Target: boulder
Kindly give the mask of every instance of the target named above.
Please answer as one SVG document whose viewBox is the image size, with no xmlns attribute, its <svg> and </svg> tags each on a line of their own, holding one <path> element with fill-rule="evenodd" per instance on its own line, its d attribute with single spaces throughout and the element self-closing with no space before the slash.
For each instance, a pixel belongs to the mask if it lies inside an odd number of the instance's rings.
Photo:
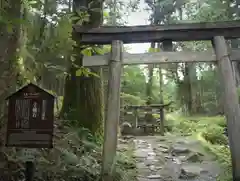
<svg viewBox="0 0 240 181">
<path fill-rule="evenodd" d="M 164 144 L 159 144 L 156 146 L 163 148 L 169 149 L 169 146 Z"/>
<path fill-rule="evenodd" d="M 192 152 L 194 153 L 191 153 L 187 156 L 186 157 L 185 161 L 196 162 L 201 162 L 202 160 L 202 155 L 198 153 Z"/>
<path fill-rule="evenodd" d="M 168 153 L 169 151 L 169 149 L 160 147 L 158 148 L 154 148 L 155 151 L 162 153 Z"/>
<path fill-rule="evenodd" d="M 174 155 L 175 156 L 181 154 L 186 154 L 190 153 L 190 150 L 187 148 L 183 146 L 179 145 L 174 145 L 170 148 L 172 155 Z"/>
<path fill-rule="evenodd" d="M 134 153 L 133 157 L 136 158 L 147 158 L 148 154 L 147 152 L 144 152 L 140 150 L 135 150 Z"/>
<path fill-rule="evenodd" d="M 181 171 L 179 178 L 184 179 L 189 179 L 194 178 L 200 176 L 200 175 L 203 170 L 201 167 L 192 165 L 184 165 L 186 166 L 182 166 Z"/>
<path fill-rule="evenodd" d="M 146 177 L 149 179 L 161 179 L 163 177 L 160 175 L 150 175 Z"/>
<path fill-rule="evenodd" d="M 172 159 L 173 163 L 176 163 L 177 165 L 181 165 L 181 163 L 182 163 L 180 159 L 176 158 L 174 158 Z"/>
</svg>

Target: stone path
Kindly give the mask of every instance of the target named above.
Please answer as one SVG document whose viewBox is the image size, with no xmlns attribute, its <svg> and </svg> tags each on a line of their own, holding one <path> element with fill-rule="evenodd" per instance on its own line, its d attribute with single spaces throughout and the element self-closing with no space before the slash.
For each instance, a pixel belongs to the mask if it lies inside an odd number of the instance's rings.
<svg viewBox="0 0 240 181">
<path fill-rule="evenodd" d="M 137 180 L 140 181 L 216 181 L 216 178 L 220 171 L 218 164 L 214 160 L 212 156 L 208 153 L 205 150 L 198 141 L 191 140 L 186 138 L 172 135 L 168 135 L 163 137 L 159 136 L 140 136 L 135 138 L 135 149 L 134 156 L 136 160 L 137 174 Z"/>
</svg>

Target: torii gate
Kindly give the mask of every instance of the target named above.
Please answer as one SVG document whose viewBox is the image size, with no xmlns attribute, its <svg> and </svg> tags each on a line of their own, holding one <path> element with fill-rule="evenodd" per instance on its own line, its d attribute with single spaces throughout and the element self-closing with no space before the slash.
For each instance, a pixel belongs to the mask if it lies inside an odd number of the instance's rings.
<svg viewBox="0 0 240 181">
<path fill-rule="evenodd" d="M 122 65 L 131 64 L 147 64 L 151 63 L 158 64 L 188 62 L 217 62 L 221 76 L 221 80 L 224 102 L 225 100 L 224 109 L 225 115 L 227 119 L 227 125 L 229 132 L 229 139 L 231 152 L 233 172 L 233 181 L 240 181 L 240 144 L 237 142 L 240 137 L 240 112 L 237 93 L 232 68 L 231 61 L 240 61 L 240 51 L 232 49 L 228 50 L 225 39 L 231 39 L 240 38 L 240 21 L 230 21 L 226 22 L 216 22 L 202 23 L 180 24 L 149 26 L 137 26 L 127 27 L 105 26 L 97 28 L 89 28 L 76 25 L 72 28 L 82 44 L 111 44 L 111 55 L 101 55 L 89 57 L 84 57 L 83 66 L 104 66 L 108 65 L 110 70 L 109 79 L 108 102 L 108 110 L 105 122 L 104 144 L 103 153 L 103 163 L 102 172 L 104 181 L 108 181 L 112 180 L 111 172 L 113 167 L 117 144 L 117 140 L 118 124 L 120 112 L 120 82 Z M 171 45 L 173 41 L 193 41 L 196 40 L 212 40 L 213 50 L 205 52 L 167 52 L 136 54 L 123 54 L 123 43 L 159 42 L 163 42 L 164 45 Z M 170 46 L 167 47 L 163 50 L 171 50 Z"/>
</svg>

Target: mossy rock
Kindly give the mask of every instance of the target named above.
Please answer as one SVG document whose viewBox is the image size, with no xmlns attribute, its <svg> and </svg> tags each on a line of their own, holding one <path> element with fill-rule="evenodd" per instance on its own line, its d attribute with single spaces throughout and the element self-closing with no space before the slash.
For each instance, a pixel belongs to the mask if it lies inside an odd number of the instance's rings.
<svg viewBox="0 0 240 181">
<path fill-rule="evenodd" d="M 185 161 L 194 162 L 199 162 L 203 161 L 202 155 L 203 157 L 203 155 L 199 153 L 194 152 L 192 153 L 191 153 L 187 156 L 186 157 Z"/>
</svg>

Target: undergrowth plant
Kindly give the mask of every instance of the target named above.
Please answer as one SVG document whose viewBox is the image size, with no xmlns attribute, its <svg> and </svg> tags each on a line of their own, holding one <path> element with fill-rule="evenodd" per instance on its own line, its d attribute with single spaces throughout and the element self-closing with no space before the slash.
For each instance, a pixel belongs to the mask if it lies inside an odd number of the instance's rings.
<svg viewBox="0 0 240 181">
<path fill-rule="evenodd" d="M 220 164 L 222 168 L 222 171 L 218 178 L 219 181 L 232 181 L 231 172 L 231 166 L 230 151 L 228 147 L 228 141 L 227 137 L 223 133 L 223 131 L 226 126 L 226 122 L 224 117 L 220 116 L 206 117 L 194 116 L 196 117 L 190 117 L 182 116 L 178 114 L 170 114 L 166 116 L 166 127 L 171 127 L 166 129 L 173 131 L 172 133 L 192 136 L 198 139 L 202 143 L 204 147 L 214 155 L 215 155 L 216 159 Z"/>
<path fill-rule="evenodd" d="M 57 126 L 56 131 L 54 147 L 53 149 L 35 149 L 36 161 L 36 167 L 35 180 L 44 181 L 100 181 L 102 157 L 102 139 L 92 135 L 88 129 L 70 126 L 69 124 L 62 124 L 63 121 L 57 120 L 62 123 Z M 12 149 L 7 149 L 0 153 L 0 155 L 5 156 L 5 161 L 1 160 L 5 166 L 0 168 L 1 176 L 5 181 L 10 177 L 14 180 L 20 180 L 24 174 L 24 166 L 25 158 L 21 156 L 20 150 Z M 131 156 L 131 149 L 117 154 L 115 164 L 114 181 L 120 181 L 133 180 L 134 176 L 134 168 L 135 164 Z M 7 173 L 3 168 L 8 168 Z M 12 167 L 8 167 L 10 163 Z"/>
</svg>

